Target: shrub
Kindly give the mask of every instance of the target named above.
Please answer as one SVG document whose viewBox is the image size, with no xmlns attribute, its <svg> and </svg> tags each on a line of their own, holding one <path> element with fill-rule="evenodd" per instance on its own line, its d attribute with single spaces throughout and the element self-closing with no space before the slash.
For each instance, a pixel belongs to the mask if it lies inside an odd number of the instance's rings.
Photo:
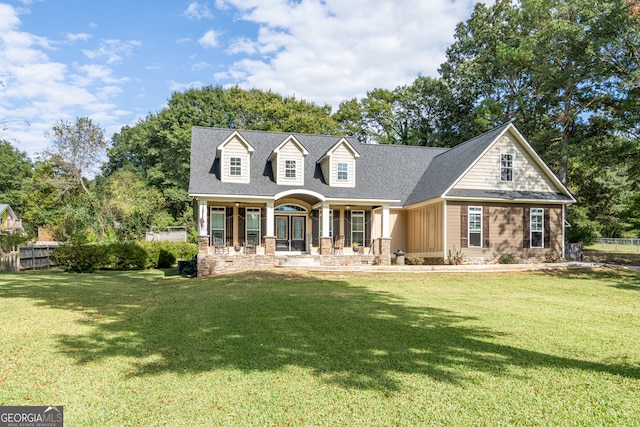
<svg viewBox="0 0 640 427">
<path fill-rule="evenodd" d="M 108 245 L 109 261 L 108 265 L 115 270 L 128 270 L 143 269 L 146 267 L 148 255 L 146 250 L 141 246 L 135 243 L 113 243 L 115 244 Z"/>
<path fill-rule="evenodd" d="M 498 262 L 500 264 L 516 264 L 517 262 L 515 258 L 512 254 L 508 253 L 504 253 L 506 254 L 503 254 L 499 257 Z"/>
<path fill-rule="evenodd" d="M 162 248 L 159 252 L 157 265 L 158 263 L 158 268 L 170 268 L 175 264 L 176 260 L 176 256 L 173 254 Z"/>
<path fill-rule="evenodd" d="M 165 268 L 160 266 L 159 260 L 161 251 L 164 251 L 174 256 L 174 260 L 170 265 L 174 264 L 176 259 L 191 259 L 198 253 L 197 244 L 180 242 L 161 242 L 156 241 L 152 242 L 143 242 L 139 243 L 147 252 L 147 259 L 146 268 Z"/>
<path fill-rule="evenodd" d="M 464 254 L 459 248 L 457 251 L 455 246 L 453 246 L 452 250 L 449 250 L 448 253 L 447 260 L 447 264 L 452 265 L 460 265 L 464 263 Z"/>
<path fill-rule="evenodd" d="M 406 258 L 405 263 L 408 265 L 423 265 L 424 261 L 421 257 L 416 257 L 410 256 Z"/>
<path fill-rule="evenodd" d="M 108 248 L 102 245 L 73 245 L 71 246 L 65 246 L 57 248 L 51 256 L 54 262 L 65 267 L 66 271 L 82 273 L 85 272 L 93 272 L 103 267 L 108 264 L 110 256 Z"/>
</svg>

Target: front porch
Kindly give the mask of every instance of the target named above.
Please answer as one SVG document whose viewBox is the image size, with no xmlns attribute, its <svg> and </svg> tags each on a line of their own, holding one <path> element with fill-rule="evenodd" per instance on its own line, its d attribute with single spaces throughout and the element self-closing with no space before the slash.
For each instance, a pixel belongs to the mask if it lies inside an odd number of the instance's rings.
<svg viewBox="0 0 640 427">
<path fill-rule="evenodd" d="M 278 195 L 272 200 L 247 200 L 237 201 L 204 199 L 198 201 L 199 238 L 198 243 L 198 277 L 238 271 L 267 269 L 285 265 L 287 257 L 302 256 L 312 260 L 315 266 L 391 265 L 391 239 L 389 235 L 389 206 L 363 202 L 355 204 L 328 201 L 316 194 L 298 190 L 298 194 Z"/>
</svg>

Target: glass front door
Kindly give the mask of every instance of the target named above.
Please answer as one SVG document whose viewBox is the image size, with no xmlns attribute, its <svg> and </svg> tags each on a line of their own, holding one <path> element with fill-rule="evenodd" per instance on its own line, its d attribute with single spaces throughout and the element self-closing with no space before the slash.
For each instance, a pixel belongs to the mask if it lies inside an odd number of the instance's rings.
<svg viewBox="0 0 640 427">
<path fill-rule="evenodd" d="M 306 216 L 286 215 L 280 215 L 275 217 L 276 237 L 276 251 L 305 251 L 305 246 L 306 220 Z"/>
</svg>

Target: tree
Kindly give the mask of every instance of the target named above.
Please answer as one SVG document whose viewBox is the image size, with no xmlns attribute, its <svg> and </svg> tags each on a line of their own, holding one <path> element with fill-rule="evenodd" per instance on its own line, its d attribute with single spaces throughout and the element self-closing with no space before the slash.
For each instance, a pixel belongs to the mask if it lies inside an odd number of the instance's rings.
<svg viewBox="0 0 640 427">
<path fill-rule="evenodd" d="M 161 192 L 166 200 L 167 211 L 177 220 L 182 220 L 184 212 L 190 209 L 188 191 L 191 133 L 191 126 L 201 126 L 272 131 L 316 133 L 336 133 L 339 127 L 331 117 L 329 106 L 320 107 L 302 100 L 258 90 L 244 90 L 237 87 L 225 88 L 218 86 L 210 86 L 202 88 L 173 93 L 166 108 L 155 114 L 151 114 L 134 126 L 124 127 L 113 137 L 112 146 L 108 151 L 108 161 L 103 170 L 105 175 L 109 176 L 119 170 L 134 171 L 147 183 Z"/>
<path fill-rule="evenodd" d="M 20 151 L 13 146 L 8 141 L 0 140 L 0 203 L 9 203 L 17 214 L 20 215 L 24 212 L 25 203 L 28 193 L 28 183 L 31 178 L 33 171 L 33 164 L 25 152 Z"/>
<path fill-rule="evenodd" d="M 74 122 L 66 121 L 59 121 L 55 123 L 52 129 L 48 134 L 52 144 L 52 148 L 48 156 L 58 162 L 60 167 L 65 169 L 70 180 L 69 185 L 79 185 L 85 193 L 89 195 L 89 191 L 83 179 L 85 174 L 96 170 L 103 161 L 108 142 L 104 137 L 104 131 L 89 118 L 81 117 Z"/>
</svg>

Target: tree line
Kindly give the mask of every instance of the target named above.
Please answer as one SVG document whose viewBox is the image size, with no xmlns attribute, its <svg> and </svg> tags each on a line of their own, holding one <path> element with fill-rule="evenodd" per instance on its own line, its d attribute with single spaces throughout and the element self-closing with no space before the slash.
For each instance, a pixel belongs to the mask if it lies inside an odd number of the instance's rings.
<svg viewBox="0 0 640 427">
<path fill-rule="evenodd" d="M 61 240 L 94 241 L 124 241 L 142 239 L 145 231 L 173 225 L 193 226 L 191 201 L 187 193 L 191 126 L 205 126 L 272 131 L 352 135 L 367 143 L 450 147 L 511 120 L 579 201 L 568 210 L 570 240 L 590 242 L 596 237 L 640 236 L 640 3 L 636 0 L 497 0 L 493 6 L 477 3 L 469 20 L 459 23 L 437 78 L 420 76 L 410 84 L 391 89 L 373 88 L 363 97 L 343 101 L 334 113 L 330 107 L 267 91 L 215 86 L 172 93 L 165 108 L 119 131 L 108 142 L 99 126 L 87 118 L 55 123 L 49 133 L 51 148 L 34 163 L 4 140 L 0 145 L 0 199 L 13 207 L 32 227 L 47 227 Z"/>
</svg>

